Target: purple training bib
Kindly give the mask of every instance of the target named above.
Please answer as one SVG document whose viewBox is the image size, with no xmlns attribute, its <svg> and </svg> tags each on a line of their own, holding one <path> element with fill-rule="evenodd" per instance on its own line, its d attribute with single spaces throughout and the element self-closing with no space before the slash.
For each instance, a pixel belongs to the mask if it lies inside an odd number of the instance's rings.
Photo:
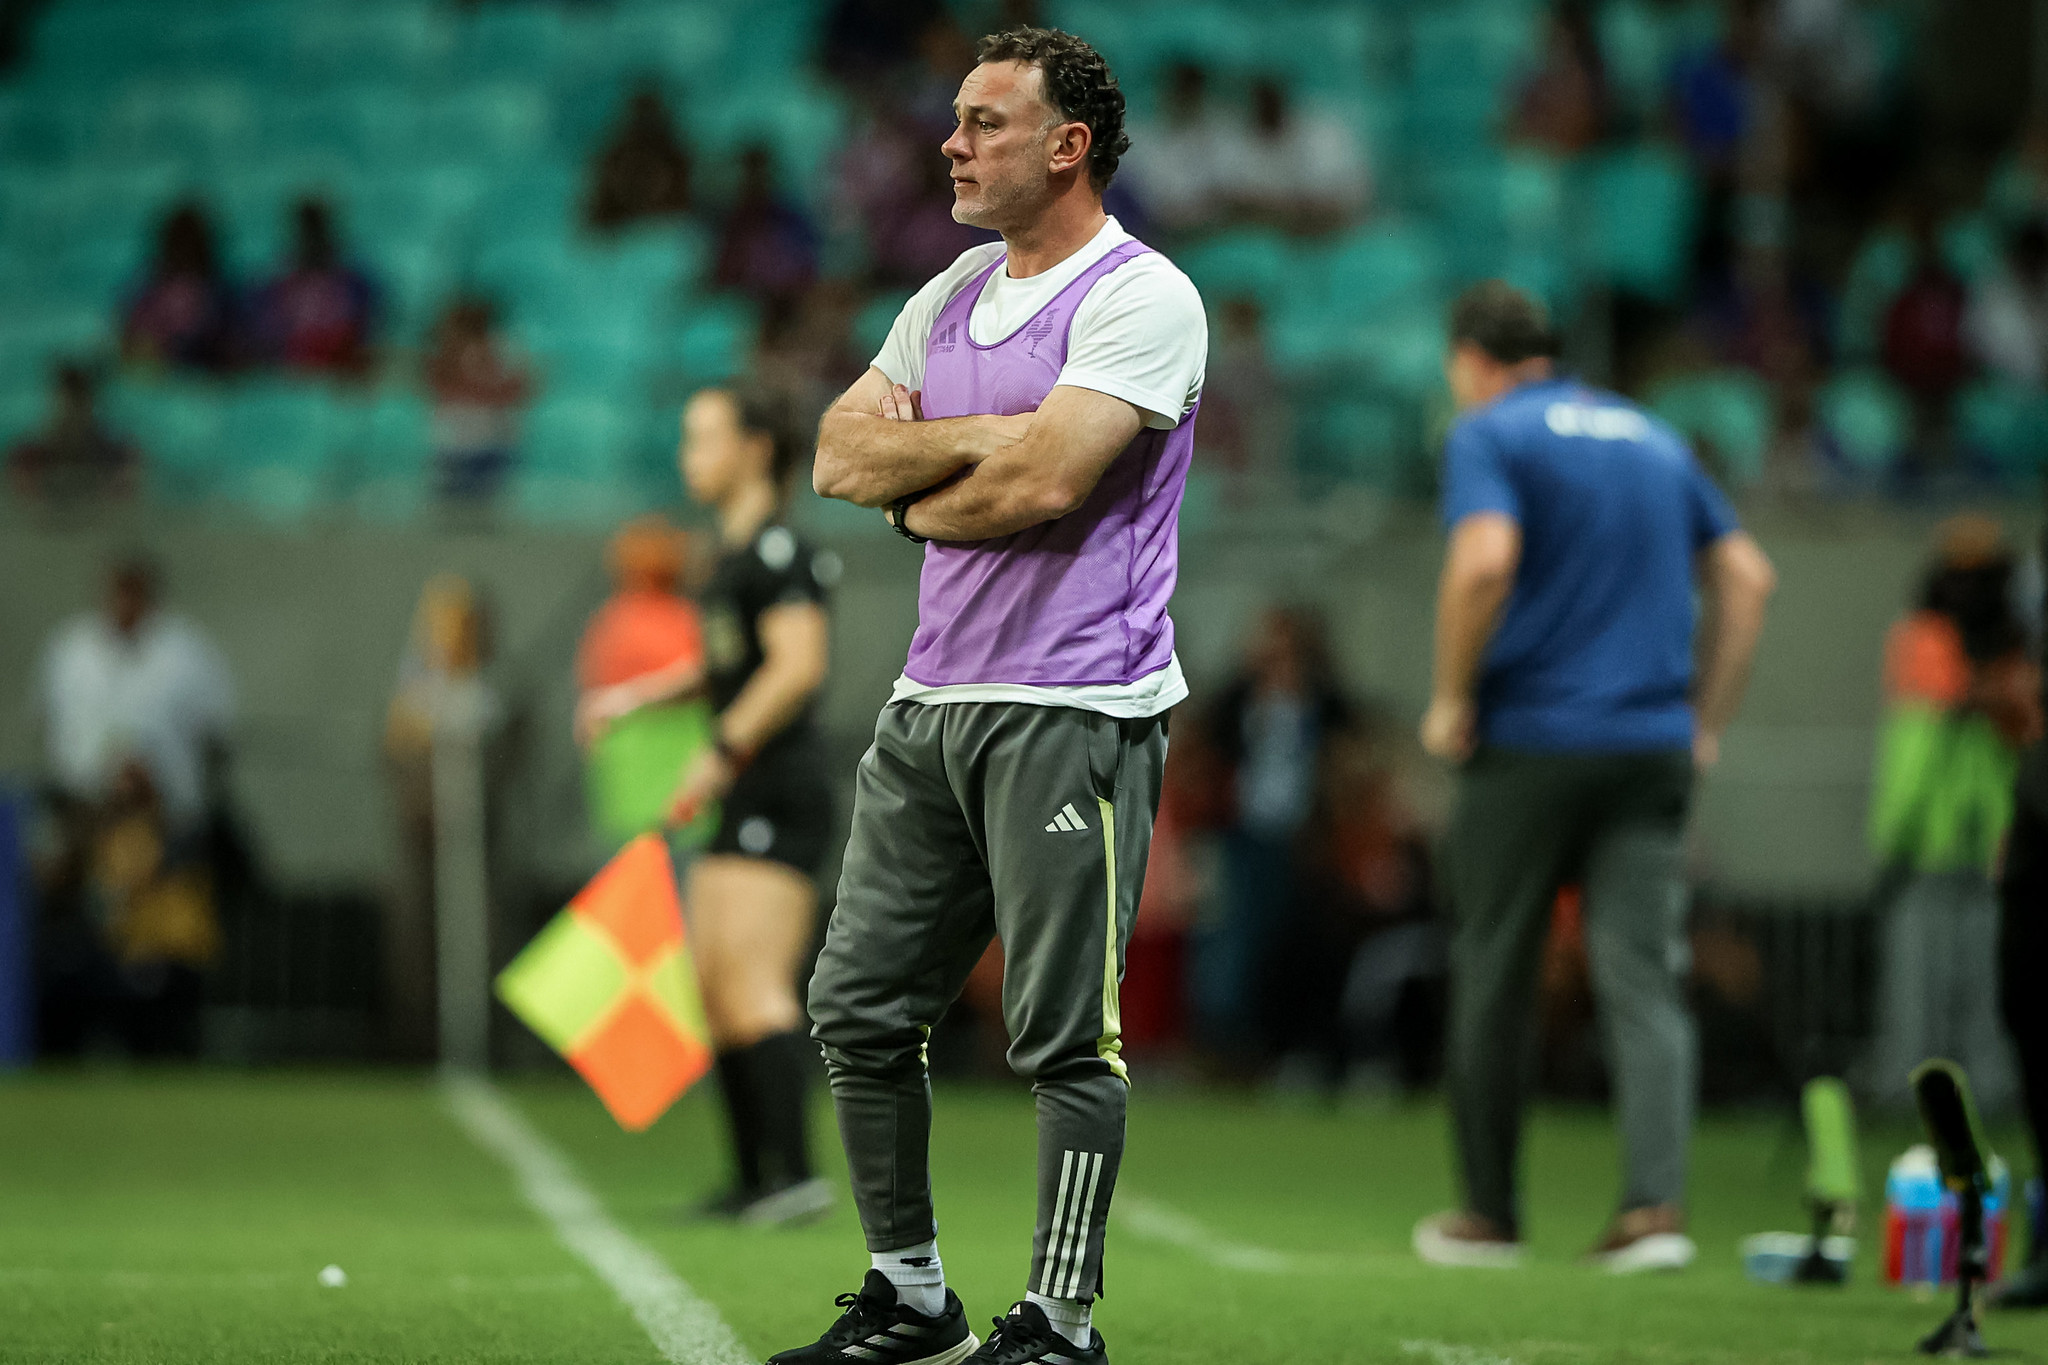
<svg viewBox="0 0 2048 1365">
<path fill-rule="evenodd" d="M 1130 684 L 1168 665 L 1175 642 L 1168 604 L 1177 580 L 1177 521 L 1192 451 L 1194 409 L 1170 431 L 1145 427 L 1115 459 L 1083 505 L 1065 516 L 998 539 L 960 544 L 933 542 L 926 546 L 919 594 L 919 623 L 904 670 L 907 677 L 928 687 L 997 682 L 1048 687 Z M 1065 363 L 1073 315 L 1094 284 L 1150 248 L 1132 240 L 1119 245 L 1060 291 L 1046 306 L 1010 335 L 988 347 L 969 336 L 970 312 L 993 273 L 1007 265 L 1003 255 L 950 299 L 933 324 L 927 347 L 921 411 L 927 419 L 987 414 L 1013 415 L 1038 408 L 1053 388 Z"/>
</svg>

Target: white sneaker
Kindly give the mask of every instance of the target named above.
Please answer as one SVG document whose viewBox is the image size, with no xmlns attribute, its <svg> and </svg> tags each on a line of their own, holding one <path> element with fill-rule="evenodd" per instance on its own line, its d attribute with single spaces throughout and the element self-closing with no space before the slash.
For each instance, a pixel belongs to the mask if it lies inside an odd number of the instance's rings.
<svg viewBox="0 0 2048 1365">
<path fill-rule="evenodd" d="M 1596 1254 L 1594 1262 L 1611 1274 L 1631 1274 L 1659 1271 L 1675 1271 L 1687 1268 L 1696 1259 L 1697 1247 L 1691 1238 L 1681 1233 L 1664 1233 L 1645 1236 L 1620 1249 Z"/>
<path fill-rule="evenodd" d="M 1684 1212 L 1674 1204 L 1628 1210 L 1615 1218 L 1597 1246 L 1586 1257 L 1587 1263 L 1613 1274 L 1632 1274 L 1686 1269 L 1697 1258 L 1697 1245 L 1684 1233 Z"/>
<path fill-rule="evenodd" d="M 1520 1242 L 1503 1238 L 1491 1221 L 1474 1214 L 1454 1211 L 1436 1214 L 1417 1222 L 1410 1242 L 1418 1257 L 1429 1264 L 1451 1267 L 1489 1269 L 1516 1269 L 1522 1265 L 1524 1249 Z"/>
</svg>

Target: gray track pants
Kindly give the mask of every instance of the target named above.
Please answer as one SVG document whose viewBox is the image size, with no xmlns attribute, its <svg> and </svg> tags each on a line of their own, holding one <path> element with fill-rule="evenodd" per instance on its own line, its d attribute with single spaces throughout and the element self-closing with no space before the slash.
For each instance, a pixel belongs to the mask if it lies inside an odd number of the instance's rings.
<svg viewBox="0 0 2048 1365">
<path fill-rule="evenodd" d="M 858 773 L 852 827 L 839 892 L 808 998 L 815 1036 L 823 1046 L 856 1201 L 870 1250 L 887 1252 L 935 1236 L 928 1167 L 931 1102 L 924 1052 L 926 1039 L 995 934 L 1005 944 L 1004 1010 L 1011 1068 L 1034 1084 L 1039 1138 L 1038 1211 L 1029 1289 L 1048 1296 L 1090 1299 L 1100 1290 L 1103 1233 L 1124 1143 L 1126 1093 L 1117 994 L 1125 944 L 1135 917 L 1165 758 L 1165 719 L 1121 720 L 1078 709 L 1006 703 L 901 704 L 886 706 Z"/>
<path fill-rule="evenodd" d="M 1622 1209 L 1681 1202 L 1697 1091 L 1697 1041 L 1683 986 L 1690 967 L 1682 841 L 1694 776 L 1690 753 L 1593 754 L 1525 753 L 1482 748 L 1462 769 L 1447 848 L 1454 919 L 1447 1079 L 1468 1207 L 1513 1233 L 1518 1227 L 1517 1170 L 1521 1121 L 1533 1055 L 1535 987 L 1558 887 L 1583 877 L 1585 935 L 1592 981 L 1615 1083 L 1625 1165 Z"/>
</svg>

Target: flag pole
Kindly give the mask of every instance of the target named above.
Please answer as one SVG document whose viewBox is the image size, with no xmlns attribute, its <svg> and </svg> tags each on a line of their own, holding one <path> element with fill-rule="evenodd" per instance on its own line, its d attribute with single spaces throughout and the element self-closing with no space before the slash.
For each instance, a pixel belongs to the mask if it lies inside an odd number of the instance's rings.
<svg viewBox="0 0 2048 1365">
<path fill-rule="evenodd" d="M 434 870 L 439 1058 L 443 1075 L 481 1075 L 489 1064 L 489 1001 L 488 878 L 481 746 L 488 705 L 482 679 L 472 673 L 448 678 L 441 688 L 432 733 L 432 788 L 434 815 Z"/>
</svg>

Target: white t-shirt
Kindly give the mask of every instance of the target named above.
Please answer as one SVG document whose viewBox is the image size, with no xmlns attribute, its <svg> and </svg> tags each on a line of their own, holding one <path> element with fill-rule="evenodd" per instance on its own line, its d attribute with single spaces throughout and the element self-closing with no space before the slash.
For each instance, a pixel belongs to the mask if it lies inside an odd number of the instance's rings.
<svg viewBox="0 0 2048 1365">
<path fill-rule="evenodd" d="M 170 823 L 181 827 L 197 821 L 204 811 L 204 753 L 208 741 L 224 733 L 234 714 L 234 688 L 226 665 L 207 638 L 185 620 L 159 613 L 147 617 L 133 637 L 122 637 L 102 614 L 78 616 L 60 627 L 46 650 L 42 666 L 42 702 L 51 772 L 62 789 L 87 801 L 102 797 L 126 761 L 138 761 L 150 772 Z"/>
<path fill-rule="evenodd" d="M 1055 384 L 1092 390 L 1125 400 L 1143 412 L 1147 426 L 1168 430 L 1178 425 L 1201 396 L 1207 356 L 1207 319 L 1198 291 L 1179 269 L 1155 250 L 1131 259 L 1094 284 L 1073 315 L 1066 360 Z M 1176 655 L 1165 667 L 1130 684 L 1048 688 L 1017 684 L 978 684 L 932 687 L 899 676 L 891 698 L 933 704 L 957 701 L 998 701 L 1078 707 L 1128 719 L 1156 715 L 1184 699 L 1188 691 Z M 1026 279 L 1012 279 L 1004 269 L 993 273 L 971 309 L 968 334 L 977 344 L 991 345 L 1012 334 L 1067 286 L 1130 237 L 1112 216 L 1087 244 L 1054 267 Z M 972 247 L 907 301 L 872 365 L 890 380 L 914 390 L 922 388 L 929 333 L 947 303 L 1005 250 L 999 242 Z"/>
</svg>

